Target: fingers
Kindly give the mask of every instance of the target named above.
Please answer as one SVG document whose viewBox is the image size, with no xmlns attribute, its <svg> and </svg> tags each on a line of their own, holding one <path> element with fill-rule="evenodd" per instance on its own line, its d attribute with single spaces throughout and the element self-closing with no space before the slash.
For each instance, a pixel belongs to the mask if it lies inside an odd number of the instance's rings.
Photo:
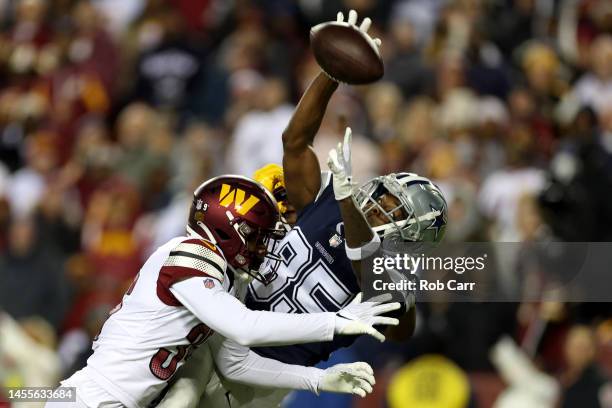
<svg viewBox="0 0 612 408">
<path fill-rule="evenodd" d="M 336 155 L 338 162 L 338 168 L 344 170 L 346 173 L 347 165 L 347 161 L 346 156 L 344 153 L 344 145 L 340 142 L 339 142 L 336 148 Z"/>
<path fill-rule="evenodd" d="M 372 21 L 371 20 L 370 18 L 366 17 L 362 22 L 359 28 L 362 32 L 367 33 L 367 32 L 371 26 Z"/>
<path fill-rule="evenodd" d="M 351 168 L 351 147 L 352 131 L 350 127 L 347 127 L 345 131 L 344 139 L 342 144 L 339 148 L 339 154 L 341 154 L 343 158 L 343 167 L 347 176 L 350 176 L 352 171 Z"/>
<path fill-rule="evenodd" d="M 382 343 L 383 342 L 385 341 L 385 336 L 380 332 L 374 328 L 370 326 L 369 326 L 364 334 L 370 335 Z"/>
<path fill-rule="evenodd" d="M 380 317 L 376 317 L 372 319 L 373 321 L 373 325 L 380 325 L 395 326 L 399 325 L 399 320 L 400 319 L 381 316 Z"/>
<path fill-rule="evenodd" d="M 364 379 L 357 377 L 356 380 L 358 383 L 358 387 L 365 391 L 365 392 L 369 394 L 370 393 L 373 391 L 373 387 L 371 384 L 371 383 Z"/>
<path fill-rule="evenodd" d="M 372 367 L 368 364 L 364 362 L 354 362 L 356 363 L 343 364 L 341 368 L 343 370 L 350 373 L 355 376 L 365 380 L 371 384 L 375 384 L 374 373 Z"/>
<path fill-rule="evenodd" d="M 372 368 L 368 363 L 362 362 L 356 362 L 354 363 L 348 364 L 355 369 L 355 370 L 364 372 L 371 375 L 374 373 Z"/>
<path fill-rule="evenodd" d="M 352 384 L 351 393 L 363 397 L 372 392 L 375 382 L 375 378 L 371 366 L 364 362 L 355 362 L 357 363 L 344 364 L 337 367 L 342 371 L 350 376 L 350 379 L 344 380 Z"/>
<path fill-rule="evenodd" d="M 390 293 L 383 293 L 385 294 L 378 295 L 368 299 L 368 302 L 376 302 L 377 304 L 390 302 L 393 298 L 392 294 Z"/>
<path fill-rule="evenodd" d="M 352 131 L 350 127 L 347 127 L 345 131 L 344 140 L 343 144 L 346 148 L 346 146 L 350 146 L 352 138 Z"/>
<path fill-rule="evenodd" d="M 357 384 L 353 384 L 353 389 L 352 387 L 351 393 L 364 397 L 373 391 L 373 387 L 367 382 L 358 378 L 353 378 L 351 382 Z"/>
<path fill-rule="evenodd" d="M 375 315 L 380 315 L 392 311 L 397 310 L 401 308 L 401 303 L 397 302 L 387 303 L 373 302 L 369 301 L 361 303 L 369 308 L 369 312 Z"/>
<path fill-rule="evenodd" d="M 331 149 L 329 152 L 328 157 L 328 163 L 333 163 L 337 161 L 336 151 L 335 149 Z"/>
<path fill-rule="evenodd" d="M 336 367 L 342 373 L 342 376 L 350 375 L 350 378 L 344 377 L 346 381 L 350 381 L 359 383 L 360 387 L 366 389 L 370 389 L 377 382 L 374 378 L 374 374 L 372 371 L 372 367 L 365 363 L 354 363 L 350 364 L 340 364 Z M 369 369 L 365 370 L 358 366 L 359 364 L 364 365 Z"/>
<path fill-rule="evenodd" d="M 355 25 L 357 20 L 357 12 L 354 10 L 350 10 L 349 12 L 348 19 L 347 21 L 349 25 Z"/>
<path fill-rule="evenodd" d="M 375 315 L 379 315 L 396 310 L 400 309 L 402 305 L 398 302 L 394 302 L 392 303 L 386 303 L 377 305 L 372 307 L 372 311 Z"/>
<path fill-rule="evenodd" d="M 365 17 L 359 27 L 359 30 L 366 34 L 371 27 L 372 21 L 369 17 Z M 350 25 L 356 25 L 357 19 L 357 12 L 354 10 L 350 10 L 349 13 L 347 23 Z M 372 39 L 377 48 L 380 48 L 382 42 L 381 42 L 380 38 Z M 340 11 L 338 14 L 337 21 L 343 23 L 344 21 L 344 16 Z"/>
<path fill-rule="evenodd" d="M 331 171 L 335 173 L 338 172 L 341 166 L 340 165 L 338 157 L 338 153 L 336 149 L 331 149 L 328 155 L 328 159 L 327 164 Z"/>
<path fill-rule="evenodd" d="M 327 163 L 329 168 L 333 173 L 334 167 L 334 159 L 333 154 L 334 156 L 335 152 L 334 150 L 330 150 L 328 157 Z"/>
<path fill-rule="evenodd" d="M 337 156 L 338 158 L 343 157 L 343 144 L 340 142 L 339 142 L 336 147 Z"/>
<path fill-rule="evenodd" d="M 368 383 L 371 386 L 375 384 L 375 379 L 373 374 L 367 373 L 363 371 L 355 371 L 354 373 L 355 377 L 356 377 L 363 381 Z"/>
<path fill-rule="evenodd" d="M 342 12 L 337 12 L 337 22 L 340 23 L 347 24 L 352 25 L 356 25 L 357 20 L 358 16 L 356 10 L 350 10 L 348 16 L 347 22 L 344 23 L 344 16 Z M 372 21 L 369 17 L 365 17 L 362 22 L 358 28 L 366 34 L 371 27 Z M 378 38 L 374 38 L 373 41 L 375 45 L 379 48 L 381 45 L 381 40 Z"/>
</svg>

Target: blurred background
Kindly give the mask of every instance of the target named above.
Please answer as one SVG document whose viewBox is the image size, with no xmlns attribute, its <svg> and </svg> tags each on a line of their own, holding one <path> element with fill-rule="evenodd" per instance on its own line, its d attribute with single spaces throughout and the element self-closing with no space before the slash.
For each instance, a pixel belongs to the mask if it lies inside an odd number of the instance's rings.
<svg viewBox="0 0 612 408">
<path fill-rule="evenodd" d="M 248 175 L 265 163 L 282 161 L 281 134 L 302 92 L 319 70 L 308 48 L 309 27 L 352 8 L 373 19 L 373 35 L 381 38 L 386 72 L 382 81 L 363 87 L 341 86 L 333 98 L 314 146 L 320 158 L 341 138 L 344 119 L 354 128 L 354 172 L 360 181 L 382 173 L 408 170 L 432 178 L 444 191 L 450 206 L 448 241 L 512 241 L 612 241 L 612 1 L 601 0 L 0 0 L 0 384 L 6 386 L 54 385 L 85 365 L 92 339 L 150 252 L 170 238 L 183 233 L 192 190 L 206 178 L 228 172 Z M 541 303 L 419 303 L 417 333 L 408 343 L 379 345 L 364 339 L 332 356 L 332 362 L 361 359 L 374 364 L 378 382 L 374 393 L 366 399 L 293 393 L 287 407 L 612 407 L 612 316 L 610 304 L 566 304 L 542 290 Z M 505 258 L 498 284 L 511 286 L 516 273 L 537 273 L 537 265 Z M 0 394 L 0 408 L 9 406 Z"/>
</svg>

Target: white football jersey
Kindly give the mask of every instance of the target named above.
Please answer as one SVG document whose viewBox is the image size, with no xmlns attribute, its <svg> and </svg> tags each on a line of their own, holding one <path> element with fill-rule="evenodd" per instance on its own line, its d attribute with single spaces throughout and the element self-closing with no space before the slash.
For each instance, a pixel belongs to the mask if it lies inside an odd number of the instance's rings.
<svg viewBox="0 0 612 408">
<path fill-rule="evenodd" d="M 93 345 L 94 354 L 88 359 L 86 370 L 88 375 L 107 391 L 129 408 L 144 408 L 157 397 L 194 349 L 214 333 L 177 300 L 169 289 L 172 284 L 191 277 L 210 277 L 204 280 L 204 285 L 213 284 L 212 279 L 220 281 L 226 291 L 230 292 L 231 281 L 226 272 L 226 262 L 221 251 L 209 242 L 193 237 L 179 237 L 173 239 L 154 252 L 143 266 L 121 302 L 112 312 Z"/>
</svg>

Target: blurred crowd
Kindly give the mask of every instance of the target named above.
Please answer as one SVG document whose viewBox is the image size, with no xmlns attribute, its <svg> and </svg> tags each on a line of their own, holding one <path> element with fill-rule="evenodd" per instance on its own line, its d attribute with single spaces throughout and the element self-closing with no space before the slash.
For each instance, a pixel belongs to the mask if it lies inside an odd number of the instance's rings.
<svg viewBox="0 0 612 408">
<path fill-rule="evenodd" d="M 450 207 L 448 241 L 612 241 L 612 2 L 601 0 L 1 0 L 0 15 L 0 385 L 51 385 L 85 364 L 92 339 L 148 255 L 168 239 L 183 233 L 192 190 L 206 178 L 228 172 L 248 175 L 266 163 L 282 161 L 281 135 L 303 90 L 320 70 L 308 47 L 309 28 L 351 8 L 373 19 L 372 36 L 381 37 L 386 76 L 373 85 L 358 87 L 341 86 L 332 99 L 314 147 L 325 169 L 326 152 L 339 140 L 347 123 L 354 129 L 354 175 L 360 182 L 382 173 L 407 170 L 430 177 L 443 189 Z M 449 360 L 424 367 L 453 367 L 454 394 L 468 397 L 440 406 L 489 406 L 503 388 L 500 377 L 522 398 L 527 398 L 512 381 L 517 371 L 507 368 L 508 355 L 524 356 L 522 368 L 539 376 L 545 400 L 508 406 L 554 406 L 556 400 L 568 407 L 612 406 L 612 392 L 606 386 L 612 366 L 612 328 L 610 304 L 569 304 L 553 301 L 524 304 L 430 304 L 419 306 L 419 326 L 414 340 L 402 346 L 359 343 L 351 352 L 374 363 L 381 378 L 377 392 L 358 407 L 382 407 L 401 366 L 433 353 Z M 426 400 L 444 394 L 444 375 L 428 373 Z M 41 347 L 50 354 L 34 363 L 27 359 Z M 389 392 L 389 406 L 399 408 L 409 399 L 393 397 Z M 11 355 L 9 335 L 25 349 Z M 329 406 L 350 406 L 350 400 L 332 398 Z M 455 390 L 463 384 L 466 394 Z M 299 393 L 292 404 L 299 407 Z"/>
</svg>

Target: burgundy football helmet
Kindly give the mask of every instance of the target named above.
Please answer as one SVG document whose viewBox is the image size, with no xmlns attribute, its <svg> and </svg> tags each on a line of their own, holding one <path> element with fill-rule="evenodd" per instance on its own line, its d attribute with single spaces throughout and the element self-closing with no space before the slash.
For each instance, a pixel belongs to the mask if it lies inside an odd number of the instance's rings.
<svg viewBox="0 0 612 408">
<path fill-rule="evenodd" d="M 280 218 L 277 201 L 265 187 L 254 180 L 238 175 L 226 175 L 213 178 L 203 183 L 195 190 L 189 216 L 187 228 L 188 232 L 209 240 L 221 249 L 231 267 L 241 269 L 262 282 L 268 283 L 269 279 L 257 270 L 265 258 L 248 249 L 247 241 L 255 239 L 258 247 L 267 247 L 270 239 L 279 240 L 285 231 L 277 228 Z M 266 257 L 274 256 L 268 253 Z"/>
</svg>

